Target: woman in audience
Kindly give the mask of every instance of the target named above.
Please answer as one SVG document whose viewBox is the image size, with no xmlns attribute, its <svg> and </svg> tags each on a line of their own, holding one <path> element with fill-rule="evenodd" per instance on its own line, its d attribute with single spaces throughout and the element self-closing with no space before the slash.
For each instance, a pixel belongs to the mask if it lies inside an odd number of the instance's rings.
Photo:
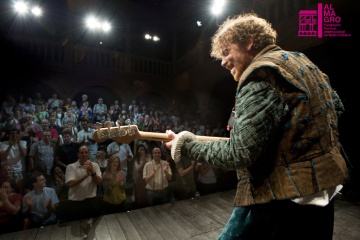
<svg viewBox="0 0 360 240">
<path fill-rule="evenodd" d="M 27 145 L 27 153 L 25 159 L 25 170 L 26 174 L 29 174 L 29 167 L 28 162 L 29 164 L 28 157 L 29 159 L 28 155 L 30 148 L 33 143 L 38 141 L 38 138 L 37 138 L 33 129 L 33 127 L 28 124 L 28 119 L 25 117 L 24 117 L 19 120 L 20 126 L 20 131 L 19 136 L 21 141 L 22 140 L 26 141 Z"/>
<path fill-rule="evenodd" d="M 1 181 L 0 190 L 0 234 L 16 231 L 21 231 L 21 211 L 22 195 L 17 193 L 13 192 L 13 187 L 9 181 L 6 180 L 2 182 Z"/>
<path fill-rule="evenodd" d="M 65 181 L 65 174 L 61 167 L 57 166 L 56 165 L 53 169 L 53 175 L 54 179 L 53 180 L 54 184 L 54 188 L 58 197 L 60 201 L 69 199 L 68 198 L 68 193 L 69 189 Z"/>
<path fill-rule="evenodd" d="M 109 214 L 114 213 L 121 212 L 125 210 L 125 202 L 126 198 L 125 187 L 125 182 L 126 180 L 124 171 L 121 168 L 120 160 L 117 155 L 113 155 L 109 158 L 107 167 L 105 171 L 102 175 L 102 182 L 104 190 L 104 194 L 103 198 L 104 204 L 104 210 L 105 214 Z"/>
<path fill-rule="evenodd" d="M 72 124 L 71 125 L 76 127 L 77 125 L 78 127 L 78 120 L 76 116 L 72 111 L 72 110 L 71 106 L 64 114 L 64 116 L 61 120 L 62 127 L 63 126 L 64 126 L 68 124 Z"/>
<path fill-rule="evenodd" d="M 143 177 L 143 171 L 145 164 L 149 161 L 151 161 L 151 156 L 148 152 L 144 144 L 140 143 L 141 144 L 136 144 L 136 150 L 134 158 L 135 159 L 134 164 L 134 184 L 133 189 L 134 195 L 134 199 L 133 199 L 135 203 L 138 208 L 146 207 L 148 206 L 147 195 L 145 187 L 146 183 Z"/>
<path fill-rule="evenodd" d="M 97 153 L 96 152 L 96 157 L 94 161 L 97 163 L 98 163 L 99 166 L 102 174 L 106 171 L 108 164 L 108 160 L 106 157 L 106 148 L 104 147 L 99 147 Z M 104 194 L 104 190 L 103 185 L 101 182 L 98 186 L 97 192 L 97 196 L 103 196 Z"/>
</svg>

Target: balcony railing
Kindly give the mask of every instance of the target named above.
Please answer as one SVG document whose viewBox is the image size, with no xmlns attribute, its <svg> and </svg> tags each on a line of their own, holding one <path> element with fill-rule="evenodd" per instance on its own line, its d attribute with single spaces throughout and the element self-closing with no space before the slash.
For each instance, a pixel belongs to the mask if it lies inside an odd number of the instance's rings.
<svg viewBox="0 0 360 240">
<path fill-rule="evenodd" d="M 201 45 L 195 48 L 179 59 L 173 62 L 143 57 L 112 50 L 68 44 L 41 39 L 13 38 L 10 39 L 16 47 L 16 51 L 34 64 L 40 64 L 44 66 L 49 65 L 57 66 L 60 68 L 64 67 L 87 66 L 100 69 L 100 68 L 109 69 L 119 72 L 128 73 L 136 73 L 154 75 L 168 78 L 185 71 L 199 64 L 201 64 L 207 54 Z"/>
</svg>

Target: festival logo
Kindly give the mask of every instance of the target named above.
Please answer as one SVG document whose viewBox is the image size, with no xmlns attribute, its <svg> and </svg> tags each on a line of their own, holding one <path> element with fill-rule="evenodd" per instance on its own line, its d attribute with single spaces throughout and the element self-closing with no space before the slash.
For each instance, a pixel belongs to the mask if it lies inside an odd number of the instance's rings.
<svg viewBox="0 0 360 240">
<path fill-rule="evenodd" d="M 341 17 L 336 14 L 333 4 L 326 4 L 318 3 L 318 7 L 317 10 L 300 10 L 299 15 L 299 24 L 298 37 L 316 37 L 320 38 L 327 37 L 350 37 L 352 36 L 340 27 L 342 27 L 341 22 Z"/>
</svg>

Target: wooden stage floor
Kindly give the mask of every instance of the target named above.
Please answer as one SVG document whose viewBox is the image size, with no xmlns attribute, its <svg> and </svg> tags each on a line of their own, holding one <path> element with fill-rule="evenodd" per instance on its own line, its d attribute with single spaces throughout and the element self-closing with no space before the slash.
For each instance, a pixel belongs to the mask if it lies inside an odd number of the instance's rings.
<svg viewBox="0 0 360 240">
<path fill-rule="evenodd" d="M 0 240 L 24 239 L 45 240 L 68 240 L 83 239 L 114 240 L 174 240 L 181 239 L 204 240 L 216 239 L 230 216 L 233 209 L 233 200 L 236 189 L 228 191 L 220 192 L 209 195 L 162 205 L 133 210 L 126 212 L 102 216 L 96 219 L 94 218 L 43 227 L 36 229 L 32 229 L 0 235 Z M 333 240 L 360 240 L 360 204 L 355 202 L 349 202 L 336 197 L 335 204 L 335 217 L 334 236 Z"/>
</svg>

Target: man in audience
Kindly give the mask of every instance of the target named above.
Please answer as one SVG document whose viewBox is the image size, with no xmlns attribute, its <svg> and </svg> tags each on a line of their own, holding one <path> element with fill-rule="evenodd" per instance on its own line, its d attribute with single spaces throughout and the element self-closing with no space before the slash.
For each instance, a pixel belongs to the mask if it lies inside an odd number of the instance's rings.
<svg viewBox="0 0 360 240">
<path fill-rule="evenodd" d="M 176 180 L 176 186 L 175 193 L 177 200 L 182 200 L 195 197 L 196 193 L 195 174 L 196 162 L 192 159 L 188 158 L 186 156 L 182 157 L 181 157 L 180 161 L 176 163 L 176 167 L 178 174 Z"/>
<path fill-rule="evenodd" d="M 78 151 L 78 161 L 70 164 L 66 167 L 65 176 L 65 181 L 69 188 L 68 201 L 62 201 L 59 207 L 58 214 L 61 222 L 92 217 L 96 217 L 102 214 L 102 199 L 97 197 L 97 185 L 102 181 L 100 168 L 98 164 L 89 160 L 90 154 L 89 148 L 85 145 L 82 145 Z"/>
<path fill-rule="evenodd" d="M 28 155 L 29 157 L 29 163 L 30 171 L 34 170 L 34 169 L 40 172 L 45 175 L 49 185 L 50 187 L 52 184 L 52 179 L 51 171 L 54 165 L 54 161 L 56 149 L 56 145 L 54 143 L 50 142 L 51 135 L 49 131 L 50 130 L 44 130 L 42 134 L 43 138 L 41 141 L 36 142 L 31 145 L 30 150 Z"/>
<path fill-rule="evenodd" d="M 42 96 L 40 92 L 36 92 L 35 95 L 34 99 L 33 100 L 33 104 L 38 105 L 48 104 L 47 103 L 47 101 L 46 100 L 42 98 Z"/>
<path fill-rule="evenodd" d="M 56 224 L 58 221 L 57 217 L 55 213 L 59 200 L 56 193 L 54 189 L 46 186 L 46 180 L 44 175 L 38 172 L 33 175 L 31 179 L 33 190 L 28 193 L 23 197 L 22 210 L 25 216 L 24 225 L 24 229 L 38 227 L 54 224 Z"/>
<path fill-rule="evenodd" d="M 51 111 L 55 108 L 59 107 L 60 105 L 60 99 L 58 99 L 58 97 L 56 93 L 53 93 L 52 98 L 49 98 L 47 102 L 48 107 L 49 111 Z"/>
<path fill-rule="evenodd" d="M 152 150 L 152 154 L 153 160 L 146 163 L 143 172 L 143 177 L 146 183 L 147 183 L 145 187 L 147 190 L 147 194 L 148 204 L 151 206 L 155 205 L 162 204 L 169 202 L 168 189 L 168 185 L 169 185 L 168 181 L 172 179 L 172 174 L 171 169 L 167 161 L 161 159 L 161 148 L 156 147 Z"/>
<path fill-rule="evenodd" d="M 8 131 L 9 136 L 9 140 L 7 141 L 0 142 L 0 160 L 1 164 L 3 164 L 7 163 L 11 165 L 12 170 L 15 177 L 19 179 L 23 179 L 24 177 L 23 175 L 25 171 L 25 159 L 27 152 L 27 145 L 26 141 L 22 140 L 20 140 L 19 133 L 20 133 L 19 129 L 13 128 Z"/>
<path fill-rule="evenodd" d="M 107 104 L 106 106 L 103 102 L 103 98 L 101 97 L 98 98 L 98 103 L 94 105 L 93 109 L 93 113 L 94 121 L 99 122 L 104 121 L 106 120 L 107 112 Z"/>
<path fill-rule="evenodd" d="M 91 107 L 91 105 L 88 99 L 88 95 L 87 94 L 83 94 L 81 98 L 81 101 L 79 103 L 79 107 L 83 106 L 83 103 L 86 103 L 88 107 L 92 108 Z"/>
<path fill-rule="evenodd" d="M 72 142 L 71 140 L 72 134 L 70 130 L 64 130 L 63 133 L 63 137 L 64 143 L 58 147 L 56 152 L 55 159 L 55 163 L 62 168 L 63 171 L 65 171 L 68 164 L 70 164 L 76 162 L 78 158 L 77 155 L 80 144 L 76 142 Z"/>
<path fill-rule="evenodd" d="M 27 98 L 22 110 L 26 112 L 27 113 L 34 113 L 36 109 L 36 106 L 33 104 L 32 99 L 33 98 L 29 97 Z"/>
<path fill-rule="evenodd" d="M 0 182 L 8 181 L 13 187 L 13 191 L 22 195 L 23 195 L 23 184 L 24 179 L 20 179 L 14 176 L 13 171 L 10 164 L 8 163 L 3 163 L 5 164 L 1 164 L 0 171 Z"/>
<path fill-rule="evenodd" d="M 54 128 L 51 128 L 50 130 L 50 124 L 48 119 L 45 119 L 41 120 L 41 130 L 39 130 L 35 133 L 36 137 L 38 137 L 39 140 L 42 140 L 43 136 L 43 132 L 46 131 L 50 132 L 50 136 L 51 136 L 49 140 L 56 145 L 58 144 L 59 139 L 59 135 L 58 131 Z"/>
<path fill-rule="evenodd" d="M 81 119 L 81 125 L 82 129 L 78 132 L 77 137 L 77 142 L 81 145 L 85 145 L 89 148 L 90 154 L 90 160 L 93 161 L 95 160 L 97 151 L 98 149 L 98 144 L 93 138 L 93 134 L 95 130 L 95 129 L 89 127 L 89 120 L 85 118 Z"/>
</svg>

